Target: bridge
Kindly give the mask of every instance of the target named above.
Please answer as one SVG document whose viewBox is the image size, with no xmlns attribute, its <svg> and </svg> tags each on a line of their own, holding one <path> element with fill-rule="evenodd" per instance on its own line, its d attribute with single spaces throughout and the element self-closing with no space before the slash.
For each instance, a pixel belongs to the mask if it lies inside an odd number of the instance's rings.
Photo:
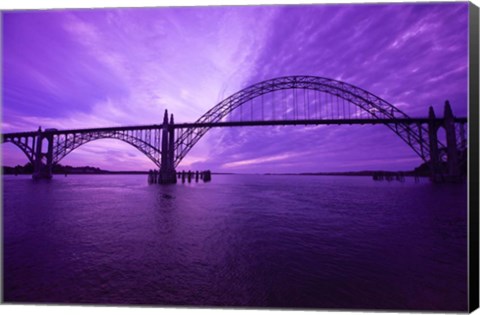
<svg viewBox="0 0 480 315">
<path fill-rule="evenodd" d="M 466 169 L 467 157 L 466 117 L 454 117 L 449 102 L 445 102 L 443 118 L 437 117 L 432 107 L 429 108 L 427 117 L 410 117 L 398 108 L 379 97 L 365 90 L 342 81 L 313 76 L 288 76 L 263 81 L 245 88 L 218 103 L 193 123 L 175 123 L 173 114 L 169 117 L 166 109 L 161 124 L 99 128 L 61 130 L 49 129 L 26 132 L 6 133 L 2 135 L 2 143 L 9 142 L 20 148 L 34 167 L 33 179 L 52 178 L 52 167 L 77 148 L 86 143 L 100 139 L 117 139 L 132 145 L 148 157 L 159 169 L 159 183 L 176 183 L 176 168 L 191 149 L 211 128 L 221 128 L 242 126 L 309 125 L 366 125 L 383 124 L 399 137 L 419 156 L 419 160 L 429 163 L 431 181 L 456 180 L 462 176 L 462 169 Z M 441 127 L 445 130 L 446 144 L 439 140 L 438 132 Z"/>
</svg>

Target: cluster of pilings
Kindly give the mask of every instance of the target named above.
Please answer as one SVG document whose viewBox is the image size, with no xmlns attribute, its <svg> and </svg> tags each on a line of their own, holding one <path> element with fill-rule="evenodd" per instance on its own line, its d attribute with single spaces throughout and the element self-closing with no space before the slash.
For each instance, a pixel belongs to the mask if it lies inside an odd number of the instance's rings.
<svg viewBox="0 0 480 315">
<path fill-rule="evenodd" d="M 212 171 L 209 170 L 205 171 L 194 171 L 196 172 L 191 171 L 185 172 L 187 171 L 178 172 L 177 175 L 178 179 L 181 179 L 183 184 L 185 181 L 192 182 L 192 180 L 196 180 L 194 181 L 197 182 L 200 180 L 204 181 L 202 182 L 207 182 L 211 181 L 211 172 Z"/>
<path fill-rule="evenodd" d="M 160 183 L 160 179 L 159 172 L 158 170 L 149 170 L 148 177 L 148 182 L 149 184 Z"/>
<path fill-rule="evenodd" d="M 375 172 L 372 176 L 373 180 L 380 181 L 386 180 L 387 181 L 391 181 L 395 180 L 397 181 L 404 182 L 405 180 L 405 176 L 403 172 Z"/>
<path fill-rule="evenodd" d="M 211 170 L 205 171 L 189 171 L 175 172 L 175 178 L 181 179 L 182 183 L 189 182 L 189 183 L 193 181 L 198 182 L 201 180 L 204 182 L 208 182 L 211 181 Z M 148 183 L 152 184 L 155 183 L 163 184 L 161 174 L 161 172 L 156 170 L 150 170 L 148 174 Z"/>
</svg>

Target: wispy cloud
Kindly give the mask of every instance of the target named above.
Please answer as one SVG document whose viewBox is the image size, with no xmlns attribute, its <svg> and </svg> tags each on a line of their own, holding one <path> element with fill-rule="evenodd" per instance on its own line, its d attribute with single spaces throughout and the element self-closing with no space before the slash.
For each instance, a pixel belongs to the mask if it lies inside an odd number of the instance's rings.
<svg viewBox="0 0 480 315">
<path fill-rule="evenodd" d="M 3 117 L 2 132 L 34 130 L 40 125 L 45 128 L 75 128 L 159 123 L 166 108 L 175 114 L 177 122 L 193 122 L 217 103 L 246 86 L 273 77 L 297 74 L 315 75 L 339 79 L 363 88 L 387 100 L 412 116 L 425 116 L 428 106 L 433 105 L 440 115 L 445 98 L 450 100 L 456 115 L 466 115 L 467 106 L 467 3 L 430 4 L 224 7 L 75 10 L 4 12 L 3 43 L 4 48 Z M 411 149 L 385 127 L 365 128 L 329 126 L 325 128 L 239 128 L 210 130 L 196 145 L 182 163 L 181 167 L 241 170 L 261 168 L 281 172 L 294 166 L 301 171 L 334 170 L 378 164 L 383 157 L 385 168 L 412 168 L 420 163 Z M 98 140 L 76 150 L 64 160 L 73 165 L 89 164 L 112 169 L 152 168 L 154 164 L 128 144 L 113 140 Z M 5 145 L 4 156 L 9 163 L 24 163 L 14 148 Z M 291 155 L 292 148 L 303 154 L 298 156 Z"/>
<path fill-rule="evenodd" d="M 230 168 L 247 167 L 252 165 L 256 165 L 270 162 L 274 162 L 289 159 L 297 156 L 300 154 L 292 153 L 283 153 L 283 154 L 272 156 L 243 160 L 233 162 L 225 163 L 219 167 L 224 168 Z"/>
</svg>

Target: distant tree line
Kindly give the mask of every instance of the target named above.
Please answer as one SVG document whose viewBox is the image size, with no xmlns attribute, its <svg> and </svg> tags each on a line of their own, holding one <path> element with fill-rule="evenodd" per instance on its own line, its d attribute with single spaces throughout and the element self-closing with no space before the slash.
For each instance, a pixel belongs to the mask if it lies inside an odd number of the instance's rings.
<svg viewBox="0 0 480 315">
<path fill-rule="evenodd" d="M 55 164 L 52 168 L 52 172 L 55 174 L 148 174 L 148 171 L 111 171 L 103 170 L 97 167 L 85 166 L 79 167 L 75 167 L 67 165 Z M 363 176 L 370 176 L 380 172 L 387 174 L 395 174 L 399 172 L 379 171 L 359 171 L 355 172 L 318 172 L 300 173 L 303 175 L 340 175 Z M 34 168 L 30 162 L 22 166 L 18 165 L 14 167 L 3 166 L 3 174 L 10 174 L 14 175 L 25 174 L 33 174 Z M 406 171 L 400 172 L 406 176 L 430 176 L 430 169 L 428 163 L 425 162 L 411 171 Z M 465 162 L 459 166 L 461 174 L 466 175 L 467 173 L 467 163 Z M 467 150 L 459 152 L 459 161 L 466 161 Z M 441 162 L 440 166 L 446 173 L 447 167 L 447 162 Z M 266 175 L 271 175 L 267 173 Z"/>
<path fill-rule="evenodd" d="M 104 170 L 97 167 L 86 166 L 78 167 L 73 167 L 68 165 L 66 166 L 59 164 L 54 164 L 51 171 L 55 174 L 107 174 L 112 172 Z M 33 174 L 34 168 L 30 162 L 22 166 L 20 165 L 14 166 L 16 167 L 3 166 L 3 173 L 6 174 L 18 175 L 19 174 Z"/>
</svg>

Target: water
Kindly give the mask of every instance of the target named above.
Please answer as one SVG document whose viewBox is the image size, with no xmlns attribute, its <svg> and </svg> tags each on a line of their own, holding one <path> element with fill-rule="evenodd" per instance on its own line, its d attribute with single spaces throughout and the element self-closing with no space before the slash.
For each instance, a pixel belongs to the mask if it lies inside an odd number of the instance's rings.
<svg viewBox="0 0 480 315">
<path fill-rule="evenodd" d="M 180 184 L 168 186 L 148 185 L 146 175 L 72 175 L 67 177 L 57 176 L 51 181 L 33 181 L 27 176 L 4 176 L 4 298 L 6 302 L 182 305 L 371 309 L 467 310 L 467 185 L 433 185 L 428 182 L 378 182 L 366 177 L 215 175 L 210 183 Z"/>
</svg>

